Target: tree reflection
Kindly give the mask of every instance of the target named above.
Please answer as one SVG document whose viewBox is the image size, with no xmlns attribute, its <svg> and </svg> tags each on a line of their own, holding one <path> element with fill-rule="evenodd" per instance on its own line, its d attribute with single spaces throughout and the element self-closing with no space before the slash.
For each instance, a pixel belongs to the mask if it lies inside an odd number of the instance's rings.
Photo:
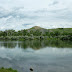
<svg viewBox="0 0 72 72">
<path fill-rule="evenodd" d="M 15 47 L 19 48 L 23 48 L 26 49 L 27 48 L 31 48 L 35 50 L 42 48 L 48 47 L 52 47 L 63 48 L 72 48 L 72 42 L 68 41 L 69 42 L 58 40 L 26 40 L 24 41 L 0 41 L 0 47 L 9 48 L 17 48 Z"/>
<path fill-rule="evenodd" d="M 1 41 L 0 43 L 0 47 L 11 48 L 15 48 L 17 45 L 17 43 L 12 41 Z"/>
</svg>

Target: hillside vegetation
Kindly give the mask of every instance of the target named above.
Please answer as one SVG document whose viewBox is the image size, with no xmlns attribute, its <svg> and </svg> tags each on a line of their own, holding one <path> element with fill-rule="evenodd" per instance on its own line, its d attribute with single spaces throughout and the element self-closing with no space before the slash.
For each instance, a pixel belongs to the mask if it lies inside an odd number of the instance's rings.
<svg viewBox="0 0 72 72">
<path fill-rule="evenodd" d="M 10 38 L 17 39 L 18 37 L 18 39 L 22 38 L 23 39 L 27 39 L 27 37 L 30 39 L 34 39 L 35 37 L 38 38 L 38 37 L 42 39 L 44 38 L 45 40 L 46 36 L 48 38 L 60 38 L 62 40 L 72 40 L 72 28 L 63 28 L 49 29 L 45 29 L 38 26 L 34 26 L 36 27 L 33 27 L 29 29 L 19 30 L 20 31 L 10 30 L 0 31 L 0 39 L 4 38 L 2 39 L 4 39 L 5 36 L 5 39 Z"/>
</svg>

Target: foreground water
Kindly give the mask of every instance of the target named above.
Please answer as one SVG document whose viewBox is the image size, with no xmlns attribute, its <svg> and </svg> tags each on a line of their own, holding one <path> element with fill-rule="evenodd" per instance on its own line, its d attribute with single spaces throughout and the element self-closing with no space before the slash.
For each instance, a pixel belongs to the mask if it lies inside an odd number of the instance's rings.
<svg viewBox="0 0 72 72">
<path fill-rule="evenodd" d="M 47 41 L 41 40 L 43 41 L 37 40 L 33 41 L 0 41 L 0 67 L 4 67 L 7 68 L 12 67 L 10 68 L 16 69 L 20 72 L 30 72 L 29 70 L 31 66 L 34 70 L 34 72 L 72 72 L 72 42 L 68 42 L 64 41 L 66 42 L 60 41 Z"/>
</svg>

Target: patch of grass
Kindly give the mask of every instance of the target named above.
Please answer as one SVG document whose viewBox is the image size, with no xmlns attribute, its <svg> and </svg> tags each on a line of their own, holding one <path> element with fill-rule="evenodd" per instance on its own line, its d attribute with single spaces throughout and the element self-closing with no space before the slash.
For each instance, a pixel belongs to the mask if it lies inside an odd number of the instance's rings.
<svg viewBox="0 0 72 72">
<path fill-rule="evenodd" d="M 16 70 L 11 69 L 13 68 L 6 68 L 2 67 L 1 69 L 0 67 L 0 72 L 19 72 Z"/>
</svg>

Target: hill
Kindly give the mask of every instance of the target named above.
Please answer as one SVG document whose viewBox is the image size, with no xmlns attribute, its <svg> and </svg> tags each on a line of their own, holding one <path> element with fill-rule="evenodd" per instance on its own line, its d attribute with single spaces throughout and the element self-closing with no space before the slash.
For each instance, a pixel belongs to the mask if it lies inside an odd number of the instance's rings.
<svg viewBox="0 0 72 72">
<path fill-rule="evenodd" d="M 44 29 L 38 26 L 35 26 L 29 29 Z"/>
<path fill-rule="evenodd" d="M 46 37 L 49 38 L 58 38 L 64 40 L 72 40 L 72 28 L 63 28 L 49 29 L 45 29 L 38 26 L 35 26 L 29 29 L 25 29 L 17 31 L 13 30 L 10 30 L 0 31 L 0 39 L 13 39 L 11 40 L 15 39 L 13 40 L 18 39 L 22 39 L 20 38 L 25 39 L 35 39 L 37 38 L 33 38 L 39 36 L 38 40 L 39 38 L 40 40 L 40 37 L 44 38 L 45 37 L 46 39 Z M 42 37 L 42 36 L 43 36 L 43 37 Z"/>
<path fill-rule="evenodd" d="M 67 35 L 72 35 L 72 28 L 60 28 L 52 29 L 48 29 L 42 28 L 38 26 L 35 26 L 27 30 L 30 31 L 28 32 L 33 31 L 33 32 L 37 31 L 41 32 L 44 36 L 45 33 L 48 37 L 49 34 L 54 35 L 54 34 Z"/>
<path fill-rule="evenodd" d="M 44 33 L 48 30 L 47 29 L 37 26 L 35 26 L 29 29 L 26 30 L 29 32 L 31 31 L 34 32 L 38 31 Z"/>
</svg>

